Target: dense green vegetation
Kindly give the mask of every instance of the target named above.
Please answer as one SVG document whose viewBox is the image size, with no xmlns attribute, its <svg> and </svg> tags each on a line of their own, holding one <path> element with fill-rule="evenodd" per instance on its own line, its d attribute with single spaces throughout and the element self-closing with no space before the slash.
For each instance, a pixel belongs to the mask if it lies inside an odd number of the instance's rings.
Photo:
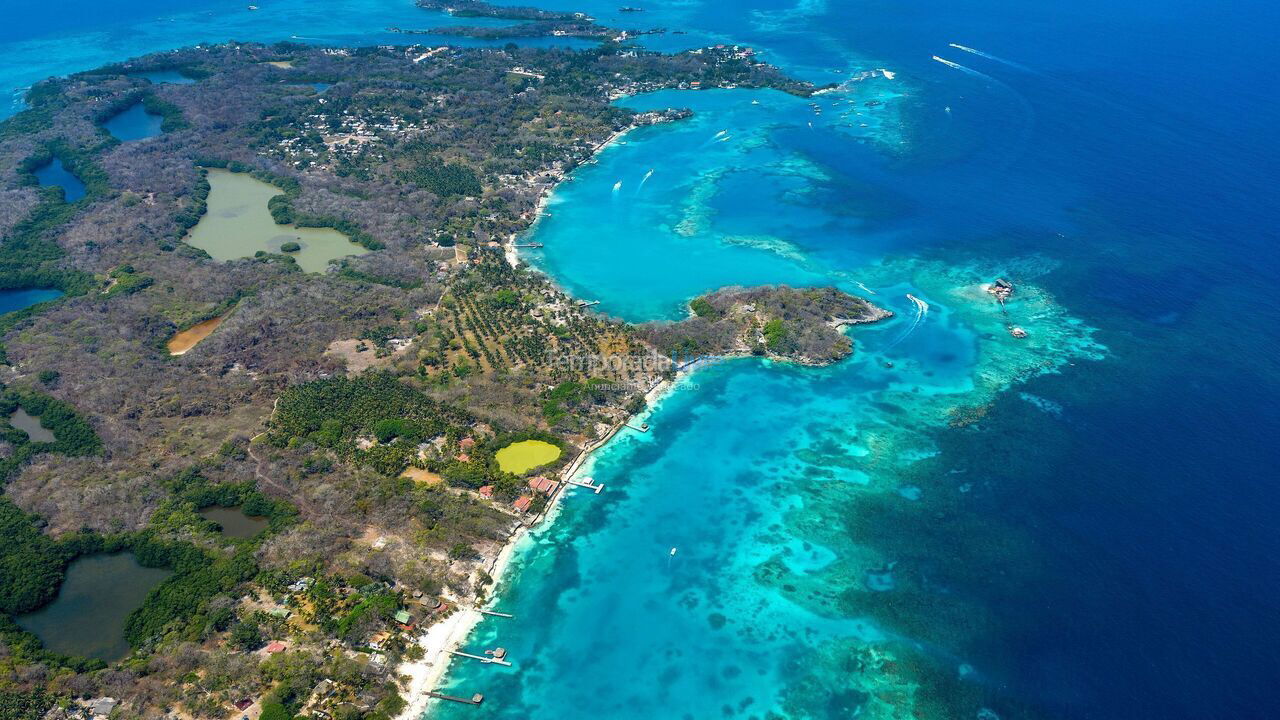
<svg viewBox="0 0 1280 720">
<path fill-rule="evenodd" d="M 774 318 L 765 323 L 762 332 L 765 339 L 766 346 L 770 352 L 779 353 L 785 351 L 788 343 L 789 335 L 785 324 L 783 320 L 779 318 Z"/>
<path fill-rule="evenodd" d="M 177 475 L 169 484 L 173 496 L 154 516 L 149 530 L 105 536 L 93 533 L 76 533 L 56 541 L 41 532 L 39 519 L 0 497 L 0 612 L 9 617 L 39 608 L 54 599 L 68 564 L 77 557 L 99 553 L 132 552 L 142 566 L 171 569 L 174 573 L 150 593 L 145 601 L 126 621 L 125 637 L 134 648 L 147 646 L 170 634 L 188 640 L 198 640 L 213 626 L 228 620 L 207 609 L 212 598 L 227 594 L 259 573 L 252 554 L 258 540 L 241 540 L 238 549 L 230 555 L 214 555 L 187 542 L 164 539 L 165 532 L 184 526 L 210 526 L 193 511 L 208 505 L 240 505 L 250 514 L 268 517 L 274 531 L 292 522 L 296 512 L 289 504 L 267 498 L 250 483 L 213 485 L 193 467 Z M 68 666 L 92 666 L 96 661 L 59 657 L 40 648 L 38 640 L 5 620 L 0 629 L 9 645 L 31 658 Z"/>
<path fill-rule="evenodd" d="M 174 497 L 163 505 L 152 518 L 152 526 L 157 528 L 174 529 L 192 525 L 212 527 L 214 523 L 195 517 L 194 512 L 211 506 L 232 507 L 239 506 L 246 515 L 266 518 L 272 531 L 281 531 L 296 519 L 297 511 L 288 503 L 270 498 L 259 491 L 253 481 L 247 480 L 242 482 L 213 484 L 203 475 L 198 467 L 192 467 L 177 474 L 168 484 Z M 249 543 L 254 539 L 246 539 L 238 542 Z M 227 452 L 235 452 L 228 447 Z"/>
<path fill-rule="evenodd" d="M 174 132 L 188 128 L 189 124 L 183 116 L 181 109 L 177 106 L 161 98 L 153 93 L 145 93 L 141 100 L 146 111 L 153 115 L 162 117 L 161 130 L 166 133 Z"/>
<path fill-rule="evenodd" d="M 442 162 L 439 158 L 429 156 L 416 162 L 412 169 L 400 172 L 400 178 L 442 197 L 457 195 L 462 196 L 479 196 L 483 190 L 481 183 L 474 171 L 463 165 Z"/>
<path fill-rule="evenodd" d="M 717 312 L 710 302 L 704 297 L 700 297 L 693 300 L 689 303 L 690 308 L 697 317 L 714 318 L 717 314 Z"/>
<path fill-rule="evenodd" d="M 90 424 L 69 405 L 51 396 L 37 391 L 6 388 L 0 383 L 0 414 L 7 418 L 20 406 L 31 416 L 37 416 L 42 426 L 51 431 L 55 437 L 55 442 L 33 442 L 25 432 L 11 426 L 0 426 L 0 437 L 14 446 L 10 457 L 0 459 L 0 479 L 5 479 L 34 455 L 41 452 L 55 452 L 71 456 L 93 455 L 101 452 L 102 443 Z"/>
<path fill-rule="evenodd" d="M 443 434 L 456 440 L 473 420 L 464 412 L 436 402 L 420 391 L 387 373 L 373 373 L 354 378 L 339 377 L 321 380 L 290 388 L 281 397 L 271 422 L 270 441 L 278 445 L 310 442 L 371 466 L 388 475 L 397 475 L 408 466 L 416 454 L 416 444 Z M 356 440 L 361 434 L 384 438 L 391 444 L 378 444 L 363 450 L 357 449 Z"/>
<path fill-rule="evenodd" d="M 202 621 L 192 622 L 211 599 L 254 577 L 259 569 L 248 550 L 241 550 L 229 558 L 215 558 L 188 543 L 163 541 L 145 532 L 126 544 L 143 566 L 173 569 L 174 573 L 150 593 L 143 605 L 130 615 L 125 625 L 125 637 L 134 648 L 158 641 L 167 632 L 173 632 L 187 639 L 197 639 L 206 624 Z"/>
<path fill-rule="evenodd" d="M 0 719 L 7 720 L 40 720 L 53 705 L 55 701 L 54 696 L 40 690 L 27 692 L 0 690 Z"/>
<path fill-rule="evenodd" d="M 69 558 L 65 550 L 40 531 L 37 517 L 21 510 L 6 498 L 0 496 L 0 613 L 16 615 L 42 606 L 54 597 Z"/>
<path fill-rule="evenodd" d="M 85 185 L 85 196 L 72 203 L 66 202 L 64 191 L 57 187 L 39 188 L 39 203 L 0 240 L 0 290 L 34 287 L 52 287 L 62 290 L 65 296 L 83 295 L 97 285 L 92 275 L 81 271 L 62 268 L 56 264 L 65 255 L 54 239 L 55 232 L 68 222 L 82 209 L 98 199 L 111 193 L 107 174 L 92 160 L 102 147 L 86 148 L 75 147 L 63 139 L 43 143 L 37 151 L 23 160 L 18 169 L 22 185 L 39 186 L 39 181 L 33 173 L 56 158 Z M 60 302 L 59 298 L 0 316 L 0 335 L 54 303 Z M 8 362 L 3 347 L 0 343 L 0 362 Z"/>
<path fill-rule="evenodd" d="M 22 184 L 34 187 L 40 184 L 34 172 L 56 158 L 85 185 L 85 196 L 71 203 L 66 202 L 64 191 L 58 187 L 39 187 L 40 200 L 24 219 L 18 222 L 8 234 L 0 247 L 0 288 L 30 287 L 37 279 L 41 285 L 57 287 L 70 295 L 81 294 L 91 287 L 91 279 L 81 273 L 69 273 L 52 266 L 64 253 L 53 238 L 53 232 L 73 218 L 78 211 L 112 192 L 107 175 L 94 161 L 94 157 L 104 146 L 79 147 L 60 139 L 44 143 L 32 154 L 23 160 L 18 169 Z"/>
<path fill-rule="evenodd" d="M 404 279 L 375 274 L 352 267 L 349 261 L 343 260 L 339 262 L 338 275 L 355 281 L 389 286 L 407 290 L 421 288 L 424 282 L 419 279 Z"/>
<path fill-rule="evenodd" d="M 103 292 L 108 296 L 133 294 L 154 285 L 154 279 L 149 276 L 140 274 L 130 265 L 122 265 L 112 270 L 108 275 L 111 280 L 111 285 Z"/>
</svg>

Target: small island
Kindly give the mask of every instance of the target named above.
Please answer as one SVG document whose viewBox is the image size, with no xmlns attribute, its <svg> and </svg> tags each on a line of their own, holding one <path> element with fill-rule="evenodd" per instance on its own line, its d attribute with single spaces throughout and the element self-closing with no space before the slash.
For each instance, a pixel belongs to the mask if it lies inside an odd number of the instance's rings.
<svg viewBox="0 0 1280 720">
<path fill-rule="evenodd" d="M 841 329 L 847 326 L 874 322 L 891 317 L 893 313 L 834 288 L 799 289 L 785 286 L 750 288 L 726 288 L 695 299 L 689 303 L 691 317 L 676 323 L 652 323 L 641 326 L 640 335 L 661 351 L 674 357 L 725 356 L 755 355 L 810 365 L 826 365 L 852 355 L 853 342 Z"/>
</svg>

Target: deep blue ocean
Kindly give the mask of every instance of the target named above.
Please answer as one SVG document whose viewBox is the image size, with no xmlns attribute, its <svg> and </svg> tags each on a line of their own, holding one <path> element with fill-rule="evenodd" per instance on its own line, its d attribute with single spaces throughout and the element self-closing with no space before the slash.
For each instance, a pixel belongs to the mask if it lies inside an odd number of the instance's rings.
<svg viewBox="0 0 1280 720">
<path fill-rule="evenodd" d="M 738 359 L 697 370 L 649 412 L 650 434 L 624 434 L 597 456 L 588 471 L 609 488 L 600 495 L 570 494 L 556 522 L 531 536 L 494 603 L 517 621 L 485 620 L 471 647 L 507 646 L 515 668 L 456 665 L 447 687 L 488 696 L 482 708 L 433 708 L 435 717 L 540 718 L 1254 718 L 1280 717 L 1280 533 L 1276 528 L 1280 383 L 1276 182 L 1280 179 L 1273 41 L 1280 10 L 1257 0 L 1231 4 L 1108 2 L 654 0 L 637 3 L 645 12 L 618 14 L 616 1 L 556 2 L 553 7 L 586 11 L 613 25 L 686 31 L 644 38 L 660 50 L 736 41 L 804 78 L 841 87 L 810 101 L 760 91 L 670 92 L 623 101 L 631 106 L 693 107 L 690 121 L 632 132 L 561 188 L 532 234 L 546 246 L 526 259 L 607 312 L 636 321 L 678 317 L 687 298 L 726 283 L 836 284 L 895 310 L 893 321 L 852 331 L 858 354 L 836 367 L 813 371 Z M 260 25 L 236 3 L 116 3 L 109 16 L 22 8 L 0 37 L 0 87 L 21 88 L 39 72 L 65 72 L 198 40 L 324 37 L 340 42 L 386 42 L 382 27 L 431 25 L 407 1 L 367 0 L 314 4 L 264 2 Z M 1018 286 L 1007 317 L 977 287 L 1006 276 Z M 1011 322 L 1030 331 L 1023 342 L 1005 332 Z"/>
</svg>

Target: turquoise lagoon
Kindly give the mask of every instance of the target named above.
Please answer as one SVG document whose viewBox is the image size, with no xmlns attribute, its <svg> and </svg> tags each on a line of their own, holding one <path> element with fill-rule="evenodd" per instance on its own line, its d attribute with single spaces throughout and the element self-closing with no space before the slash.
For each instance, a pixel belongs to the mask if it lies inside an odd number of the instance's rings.
<svg viewBox="0 0 1280 720">
<path fill-rule="evenodd" d="M 105 121 L 103 125 L 113 137 L 123 142 L 133 141 L 158 136 L 162 131 L 163 117 L 148 112 L 142 102 L 138 102 Z"/>
<path fill-rule="evenodd" d="M 63 295 L 63 291 L 53 288 L 23 288 L 17 289 L 0 290 L 0 314 L 23 309 L 39 303 L 55 299 Z"/>
<path fill-rule="evenodd" d="M 65 202 L 71 203 L 85 196 L 86 189 L 84 183 L 70 171 L 65 168 L 60 158 L 54 156 L 49 162 L 35 169 L 33 173 L 42 187 L 58 187 L 62 189 Z"/>
<path fill-rule="evenodd" d="M 182 85 L 195 83 L 196 79 L 185 75 L 175 70 L 159 70 L 136 73 L 135 76 L 143 78 L 154 84 L 178 84 Z"/>
</svg>

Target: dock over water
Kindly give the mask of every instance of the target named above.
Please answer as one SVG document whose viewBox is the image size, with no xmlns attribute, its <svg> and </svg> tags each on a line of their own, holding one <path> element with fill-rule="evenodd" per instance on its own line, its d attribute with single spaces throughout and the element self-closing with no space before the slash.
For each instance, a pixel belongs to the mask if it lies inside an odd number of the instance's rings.
<svg viewBox="0 0 1280 720">
<path fill-rule="evenodd" d="M 483 695 L 479 693 L 474 694 L 470 699 L 449 695 L 433 691 L 426 691 L 426 694 L 430 697 L 463 704 L 478 705 L 483 701 Z"/>
<path fill-rule="evenodd" d="M 591 490 L 596 494 L 599 494 L 604 488 L 605 486 L 595 483 L 593 478 L 588 477 L 580 481 L 569 479 L 563 480 L 566 484 L 584 488 Z"/>
</svg>

